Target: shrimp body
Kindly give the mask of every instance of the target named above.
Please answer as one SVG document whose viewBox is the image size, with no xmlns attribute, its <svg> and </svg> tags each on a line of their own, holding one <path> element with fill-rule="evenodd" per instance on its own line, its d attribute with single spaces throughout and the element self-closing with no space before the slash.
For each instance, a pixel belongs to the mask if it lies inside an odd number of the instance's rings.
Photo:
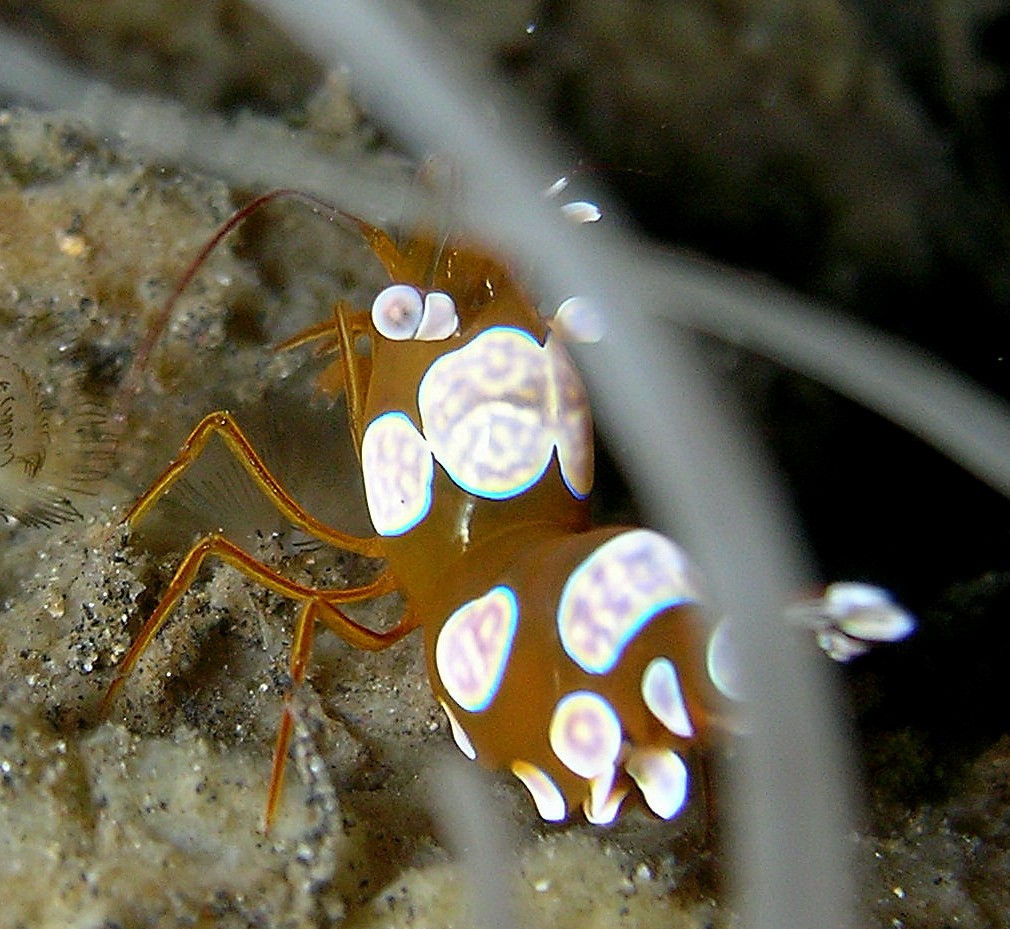
<svg viewBox="0 0 1010 929">
<path fill-rule="evenodd" d="M 702 592 L 695 570 L 679 547 L 654 531 L 635 527 L 593 527 L 587 501 L 593 485 L 593 428 L 587 392 L 561 337 L 577 328 L 561 319 L 544 320 L 504 264 L 477 249 L 420 234 L 398 247 L 382 230 L 350 217 L 391 278 L 366 312 L 339 301 L 331 319 L 294 336 L 281 347 L 290 348 L 322 338 L 338 358 L 319 378 L 323 389 L 344 391 L 375 537 L 356 537 L 317 521 L 286 494 L 227 410 L 209 414 L 193 429 L 179 453 L 126 514 L 125 522 L 136 525 L 185 472 L 215 435 L 221 439 L 266 497 L 292 524 L 330 545 L 387 562 L 372 582 L 352 588 L 319 588 L 296 583 L 216 532 L 199 539 L 186 554 L 154 611 L 140 630 L 105 697 L 105 710 L 210 556 L 225 562 L 251 579 L 300 604 L 290 657 L 290 682 L 275 748 L 264 826 L 268 829 L 279 803 L 293 722 L 292 694 L 306 676 L 317 622 L 359 649 L 382 650 L 421 627 L 430 682 L 461 751 L 490 769 L 510 771 L 528 788 L 542 817 L 558 822 L 580 808 L 593 823 L 611 823 L 627 797 L 640 798 L 658 817 L 671 818 L 683 807 L 688 791 L 687 751 L 733 721 L 733 687 L 725 641 L 699 608 Z M 355 621 L 342 606 L 399 590 L 406 608 L 398 625 L 381 633 Z M 256 202 L 234 216 L 202 254 L 254 207 Z"/>
<path fill-rule="evenodd" d="M 671 818 L 685 801 L 688 773 L 681 753 L 725 712 L 727 701 L 705 672 L 709 629 L 694 605 L 702 594 L 694 570 L 678 547 L 654 531 L 625 527 L 591 528 L 587 499 L 593 484 L 592 423 L 586 391 L 566 348 L 501 266 L 476 252 L 414 240 L 401 252 L 378 229 L 363 227 L 395 283 L 377 297 L 366 328 L 371 342 L 370 375 L 360 410 L 352 409 L 368 506 L 392 575 L 423 629 L 429 680 L 462 752 L 489 768 L 510 770 L 528 787 L 543 818 L 560 821 L 579 805 L 593 822 L 610 822 L 635 784 L 656 815 Z M 349 380 L 357 377 L 348 335 L 342 357 Z"/>
<path fill-rule="evenodd" d="M 461 751 L 490 769 L 511 771 L 526 785 L 544 819 L 561 820 L 580 808 L 592 823 L 611 823 L 627 798 L 639 798 L 662 819 L 677 815 L 688 795 L 687 752 L 727 729 L 737 729 L 735 651 L 725 623 L 712 624 L 700 607 L 704 592 L 695 569 L 679 546 L 648 528 L 592 526 L 587 502 L 593 483 L 593 431 L 587 392 L 561 338 L 581 328 L 561 316 L 544 321 L 505 265 L 478 249 L 420 234 L 399 247 L 381 229 L 348 216 L 391 277 L 368 312 L 339 301 L 330 320 L 297 334 L 280 347 L 289 349 L 321 338 L 338 359 L 319 377 L 323 390 L 344 390 L 375 537 L 356 537 L 314 519 L 287 494 L 227 410 L 210 413 L 193 429 L 177 456 L 128 511 L 125 522 L 137 524 L 217 435 L 279 512 L 310 536 L 350 552 L 385 559 L 386 567 L 373 581 L 358 587 L 322 588 L 296 583 L 216 532 L 194 543 L 122 662 L 102 706 L 106 708 L 210 556 L 222 560 L 254 581 L 300 604 L 290 656 L 291 683 L 276 743 L 264 828 L 277 812 L 293 722 L 292 694 L 306 677 L 317 622 L 357 648 L 378 651 L 422 628 L 429 680 Z M 882 590 L 863 583 L 840 583 L 786 610 L 792 624 L 812 629 L 828 654 L 842 661 L 911 633 L 915 621 Z M 406 608 L 398 625 L 380 633 L 347 616 L 342 605 L 400 590 Z M 257 206 L 290 191 L 277 191 L 247 205 L 222 228 L 190 269 L 176 295 L 214 244 Z M 173 296 L 138 354 L 143 360 L 171 311 Z"/>
</svg>

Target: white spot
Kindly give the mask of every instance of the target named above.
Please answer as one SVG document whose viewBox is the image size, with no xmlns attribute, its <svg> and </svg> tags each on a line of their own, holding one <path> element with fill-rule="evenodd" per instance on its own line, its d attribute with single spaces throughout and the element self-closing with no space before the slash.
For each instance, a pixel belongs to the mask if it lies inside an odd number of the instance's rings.
<svg viewBox="0 0 1010 929">
<path fill-rule="evenodd" d="M 816 637 L 818 646 L 833 660 L 843 663 L 851 660 L 868 652 L 871 647 L 868 643 L 851 638 L 836 629 L 828 629 L 817 633 Z"/>
<path fill-rule="evenodd" d="M 607 541 L 587 557 L 570 575 L 563 588 L 558 608 L 557 621 L 562 644 L 569 657 L 588 673 L 605 674 L 614 667 L 628 642 L 655 616 L 667 608 L 697 600 L 701 594 L 694 569 L 681 549 L 663 536 L 651 530 L 638 529 L 625 532 Z"/>
<path fill-rule="evenodd" d="M 448 294 L 436 290 L 425 294 L 422 317 L 414 337 L 418 340 L 425 341 L 439 341 L 447 339 L 457 331 L 459 323 L 454 301 Z"/>
<path fill-rule="evenodd" d="M 913 633 L 916 624 L 914 617 L 896 603 L 888 592 L 876 586 L 858 582 L 838 582 L 827 586 L 822 597 L 790 605 L 784 613 L 790 622 L 813 630 L 822 649 L 833 659 L 844 662 L 864 653 L 877 643 L 898 641 Z"/>
<path fill-rule="evenodd" d="M 642 676 L 641 689 L 643 699 L 648 709 L 673 733 L 684 738 L 692 738 L 695 732 L 690 721 L 677 674 L 672 662 L 663 656 L 652 660 L 646 668 Z"/>
<path fill-rule="evenodd" d="M 576 496 L 587 496 L 592 484 L 592 426 L 585 386 L 562 346 L 540 345 L 531 334 L 518 328 L 497 326 L 485 330 L 466 345 L 437 359 L 424 375 L 418 389 L 418 405 L 424 434 L 436 459 L 458 486 L 477 497 L 504 499 L 520 495 L 540 479 L 550 463 L 556 446 L 563 478 Z"/>
<path fill-rule="evenodd" d="M 449 706 L 444 700 L 439 699 L 439 702 L 443 709 L 447 717 L 454 740 L 461 752 L 471 760 L 476 760 L 477 754 L 469 738 Z"/>
<path fill-rule="evenodd" d="M 670 819 L 681 809 L 686 799 L 688 774 L 685 764 L 679 756 L 667 748 L 647 747 L 632 751 L 625 764 L 625 769 L 635 781 L 648 805 L 656 815 L 664 819 Z"/>
<path fill-rule="evenodd" d="M 568 220 L 580 224 L 594 223 L 600 220 L 602 213 L 597 205 L 589 201 L 579 200 L 563 204 L 560 208 L 562 215 Z"/>
<path fill-rule="evenodd" d="M 557 196 L 567 188 L 569 184 L 569 177 L 562 175 L 543 191 L 543 195 L 546 200 Z"/>
<path fill-rule="evenodd" d="M 710 636 L 706 651 L 706 664 L 709 677 L 718 690 L 729 699 L 739 701 L 742 697 L 739 651 L 731 634 L 732 624 L 728 619 L 724 619 L 715 627 Z"/>
<path fill-rule="evenodd" d="M 548 384 L 554 389 L 551 404 L 554 438 L 562 478 L 573 495 L 580 498 L 587 497 L 592 488 L 594 476 L 593 427 L 586 388 L 579 373 L 561 340 L 548 336 L 543 350 L 548 365 Z"/>
<path fill-rule="evenodd" d="M 497 586 L 481 597 L 464 604 L 447 619 L 438 634 L 435 651 L 436 670 L 442 683 L 453 700 L 467 711 L 478 712 L 487 708 L 495 697 L 507 664 L 518 621 L 518 606 L 514 592 L 506 586 Z"/>
<path fill-rule="evenodd" d="M 566 299 L 558 307 L 550 322 L 551 331 L 559 338 L 568 343 L 595 343 L 601 340 L 604 334 L 604 325 L 602 317 L 596 307 L 583 297 L 574 296 Z"/>
<path fill-rule="evenodd" d="M 392 411 L 381 415 L 370 423 L 362 440 L 361 461 L 367 503 L 372 523 L 377 533 L 383 536 L 395 536 L 403 534 L 419 523 L 430 511 L 434 469 L 433 458 L 425 440 L 404 412 Z"/>
<path fill-rule="evenodd" d="M 890 594 L 881 588 L 869 584 L 852 582 L 840 582 L 829 585 L 825 592 L 824 601 L 826 614 L 846 635 L 869 642 L 893 642 L 907 637 L 915 629 L 915 620 L 911 615 L 896 604 Z"/>
<path fill-rule="evenodd" d="M 582 378 L 562 340 L 548 336 L 543 348 L 547 362 L 548 384 L 554 389 L 551 403 L 554 439 L 558 447 L 558 461 L 565 484 L 575 497 L 588 497 L 593 487 L 593 420 L 589 410 L 589 399 Z"/>
<path fill-rule="evenodd" d="M 623 800 L 627 794 L 627 789 L 623 787 L 614 788 L 613 784 L 615 772 L 615 768 L 611 768 L 603 774 L 590 779 L 590 792 L 583 804 L 583 812 L 589 822 L 594 825 L 610 825 L 616 818 Z"/>
<path fill-rule="evenodd" d="M 588 780 L 612 774 L 621 747 L 622 733 L 620 721 L 611 706 L 601 695 L 588 691 L 577 691 L 564 696 L 556 705 L 549 727 L 549 741 L 557 757 L 575 774 Z"/>
<path fill-rule="evenodd" d="M 523 760 L 515 760 L 511 766 L 512 772 L 527 788 L 532 796 L 540 816 L 546 821 L 557 822 L 565 819 L 567 810 L 563 795 L 548 775 L 539 768 Z"/>
<path fill-rule="evenodd" d="M 371 311 L 372 322 L 378 333 L 388 339 L 396 341 L 405 341 L 413 338 L 421 322 L 423 313 L 423 299 L 419 290 L 411 285 L 395 284 L 384 288 L 374 299 Z"/>
</svg>

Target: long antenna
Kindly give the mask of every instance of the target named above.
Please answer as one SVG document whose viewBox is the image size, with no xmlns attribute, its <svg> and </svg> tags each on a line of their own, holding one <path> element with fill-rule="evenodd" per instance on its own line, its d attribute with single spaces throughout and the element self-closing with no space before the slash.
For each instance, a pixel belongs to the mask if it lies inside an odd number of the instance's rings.
<svg viewBox="0 0 1010 929">
<path fill-rule="evenodd" d="M 353 217 L 321 198 L 298 190 L 281 188 L 258 196 L 236 211 L 210 238 L 191 262 L 150 324 L 135 353 L 129 368 L 121 383 L 111 419 L 112 430 L 117 436 L 121 435 L 134 400 L 142 388 L 142 379 L 152 352 L 163 333 L 179 300 L 208 258 L 226 236 L 253 213 L 265 205 L 279 199 L 290 199 L 305 203 L 315 212 L 354 221 Z"/>
</svg>

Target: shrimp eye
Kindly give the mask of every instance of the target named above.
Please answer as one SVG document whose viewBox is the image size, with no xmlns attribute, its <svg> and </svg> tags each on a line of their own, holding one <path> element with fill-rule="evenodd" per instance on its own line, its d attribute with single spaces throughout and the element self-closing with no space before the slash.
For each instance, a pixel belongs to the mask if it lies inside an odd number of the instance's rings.
<svg viewBox="0 0 1010 929">
<path fill-rule="evenodd" d="M 391 340 L 402 341 L 414 339 L 422 341 L 435 341 L 447 339 L 457 330 L 459 322 L 454 302 L 449 295 L 437 290 L 424 295 L 414 286 L 403 284 L 394 284 L 381 291 L 374 300 L 371 313 L 372 321 L 379 334 Z"/>
<path fill-rule="evenodd" d="M 372 305 L 371 316 L 372 322 L 379 334 L 391 340 L 403 341 L 412 339 L 420 326 L 423 314 L 423 300 L 420 291 L 411 285 L 396 284 L 385 288 L 376 297 Z"/>
</svg>

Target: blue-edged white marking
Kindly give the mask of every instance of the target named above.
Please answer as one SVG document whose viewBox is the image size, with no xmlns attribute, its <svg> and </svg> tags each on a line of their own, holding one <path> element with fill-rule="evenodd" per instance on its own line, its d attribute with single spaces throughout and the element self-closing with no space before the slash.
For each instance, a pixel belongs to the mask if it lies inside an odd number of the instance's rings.
<svg viewBox="0 0 1010 929">
<path fill-rule="evenodd" d="M 699 600 L 700 593 L 693 568 L 682 549 L 652 530 L 636 529 L 622 533 L 600 546 L 573 571 L 563 588 L 557 612 L 558 629 L 564 650 L 584 671 L 604 675 L 615 666 L 625 647 L 644 625 L 666 608 Z"/>
<path fill-rule="evenodd" d="M 552 748 L 563 764 L 579 776 L 588 780 L 614 768 L 621 746 L 621 724 L 611 705 L 600 695 L 590 691 L 576 691 L 561 698 L 556 705 L 549 727 L 549 740 Z"/>
<path fill-rule="evenodd" d="M 528 788 L 539 814 L 546 821 L 555 822 L 563 820 L 567 814 L 566 803 L 563 795 L 551 778 L 539 768 L 523 760 L 515 760 L 511 766 L 512 773 Z"/>
<path fill-rule="evenodd" d="M 380 536 L 397 536 L 409 531 L 426 516 L 431 507 L 434 466 L 432 455 L 425 440 L 404 412 L 392 411 L 378 417 L 370 423 L 362 438 L 361 461 L 368 510 L 375 530 Z"/>
<path fill-rule="evenodd" d="M 446 715 L 449 723 L 453 738 L 458 748 L 471 760 L 476 760 L 477 756 L 476 750 L 469 737 L 463 729 L 451 707 L 444 700 L 438 699 Z"/>
<path fill-rule="evenodd" d="M 675 668 L 672 662 L 664 657 L 652 659 L 642 674 L 641 687 L 643 700 L 648 709 L 673 733 L 685 739 L 693 738 L 694 730 L 689 717 Z"/>
<path fill-rule="evenodd" d="M 580 377 L 563 346 L 549 335 L 544 346 L 523 329 L 499 326 L 485 330 L 461 348 L 436 358 L 422 379 L 417 393 L 422 430 L 436 459 L 458 486 L 478 497 L 504 499 L 522 494 L 541 479 L 556 449 L 562 477 L 573 495 L 587 497 L 593 482 L 592 426 L 587 395 Z"/>
<path fill-rule="evenodd" d="M 463 605 L 452 614 L 439 631 L 435 649 L 435 662 L 439 677 L 451 698 L 462 708 L 473 713 L 488 708 L 496 695 L 507 664 L 518 621 L 518 606 L 514 592 L 506 586 L 497 586 L 484 595 Z"/>
<path fill-rule="evenodd" d="M 682 759 L 670 749 L 646 746 L 632 751 L 624 764 L 625 769 L 635 781 L 648 805 L 656 815 L 664 819 L 670 819 L 679 812 L 686 799 L 688 779 L 687 769 Z"/>
</svg>

